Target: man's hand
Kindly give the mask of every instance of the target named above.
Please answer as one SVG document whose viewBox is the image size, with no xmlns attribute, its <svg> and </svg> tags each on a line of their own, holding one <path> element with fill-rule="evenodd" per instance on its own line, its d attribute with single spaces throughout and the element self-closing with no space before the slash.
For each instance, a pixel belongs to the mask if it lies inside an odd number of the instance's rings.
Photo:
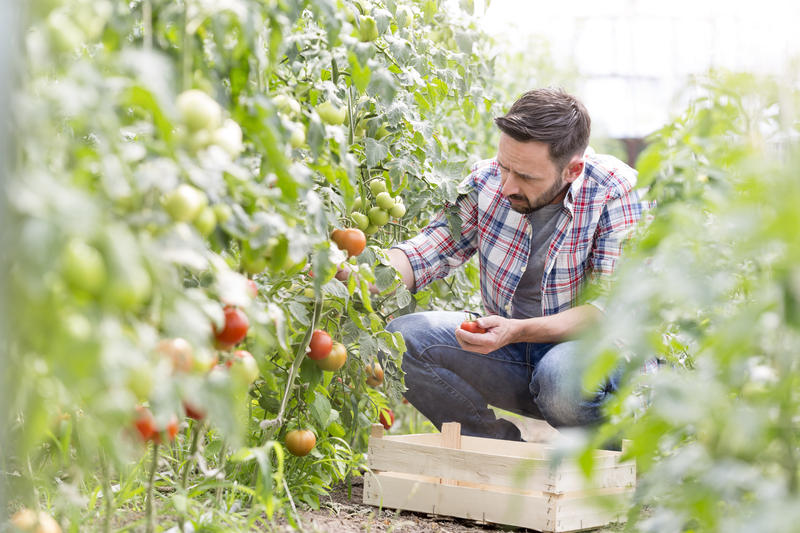
<svg viewBox="0 0 800 533">
<path fill-rule="evenodd" d="M 456 329 L 455 334 L 456 338 L 463 349 L 469 351 L 477 353 L 486 354 L 501 348 L 507 345 L 515 342 L 518 334 L 519 320 L 509 319 L 496 315 L 489 316 L 476 319 L 477 325 L 487 330 L 486 333 L 472 333 L 460 328 Z"/>
</svg>

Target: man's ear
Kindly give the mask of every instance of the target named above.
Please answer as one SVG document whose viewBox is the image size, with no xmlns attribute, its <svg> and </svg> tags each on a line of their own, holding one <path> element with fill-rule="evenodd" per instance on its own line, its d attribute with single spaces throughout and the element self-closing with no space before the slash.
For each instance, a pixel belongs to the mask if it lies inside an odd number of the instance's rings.
<svg viewBox="0 0 800 533">
<path fill-rule="evenodd" d="M 567 183 L 571 183 L 582 175 L 584 168 L 584 158 L 583 154 L 579 155 L 575 154 L 567 164 L 564 171 L 564 179 Z"/>
</svg>

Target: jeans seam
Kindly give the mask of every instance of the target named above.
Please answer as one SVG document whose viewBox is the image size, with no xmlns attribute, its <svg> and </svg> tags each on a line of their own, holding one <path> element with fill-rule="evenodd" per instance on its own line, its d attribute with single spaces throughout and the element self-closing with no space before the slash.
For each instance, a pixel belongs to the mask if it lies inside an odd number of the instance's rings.
<svg viewBox="0 0 800 533">
<path fill-rule="evenodd" d="M 469 405 L 472 410 L 475 417 L 479 420 L 484 420 L 485 418 L 478 411 L 473 402 L 445 380 L 437 373 L 435 368 L 429 363 L 425 361 L 421 361 L 427 368 L 435 378 L 438 384 L 444 387 L 448 392 L 450 394 L 464 403 Z"/>
</svg>

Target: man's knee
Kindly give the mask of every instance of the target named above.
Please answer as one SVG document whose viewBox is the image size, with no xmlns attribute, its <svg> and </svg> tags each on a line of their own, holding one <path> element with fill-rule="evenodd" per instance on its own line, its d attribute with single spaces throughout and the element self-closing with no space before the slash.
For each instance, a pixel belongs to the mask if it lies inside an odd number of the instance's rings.
<svg viewBox="0 0 800 533">
<path fill-rule="evenodd" d="M 416 358 L 424 354 L 428 348 L 437 344 L 448 345 L 454 342 L 449 338 L 454 336 L 453 330 L 456 328 L 450 324 L 445 315 L 440 315 L 436 312 L 421 312 L 401 316 L 389 322 L 385 329 L 390 332 L 400 332 L 404 339 L 407 350 L 406 355 Z"/>
<path fill-rule="evenodd" d="M 553 426 L 578 426 L 597 422 L 600 417 L 599 405 L 602 399 L 595 394 L 588 393 L 582 389 L 582 367 L 578 363 L 577 342 L 567 342 L 556 345 L 539 361 L 533 372 L 530 385 L 530 392 L 533 400 L 546 420 Z"/>
</svg>

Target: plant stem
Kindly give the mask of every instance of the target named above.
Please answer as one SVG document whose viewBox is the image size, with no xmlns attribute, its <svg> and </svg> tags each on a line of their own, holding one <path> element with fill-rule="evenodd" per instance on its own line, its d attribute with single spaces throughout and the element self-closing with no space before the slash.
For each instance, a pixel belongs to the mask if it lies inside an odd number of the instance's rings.
<svg viewBox="0 0 800 533">
<path fill-rule="evenodd" d="M 142 7 L 143 47 L 147 50 L 151 50 L 153 46 L 153 32 L 152 9 L 151 0 L 143 0 Z"/>
<path fill-rule="evenodd" d="M 154 530 L 154 516 L 153 493 L 155 474 L 157 468 L 159 443 L 154 443 L 149 477 L 146 498 L 146 533 L 152 533 Z"/>
<path fill-rule="evenodd" d="M 311 326 L 309 327 L 298 349 L 288 377 L 286 388 L 284 393 L 279 411 L 275 419 L 278 423 L 271 427 L 266 434 L 266 439 L 271 439 L 275 432 L 282 426 L 283 416 L 287 406 L 291 390 L 294 384 L 299 367 L 306 356 L 306 350 L 310 342 L 313 331 L 317 326 L 322 308 L 322 299 L 320 294 L 316 298 Z"/>
<path fill-rule="evenodd" d="M 103 526 L 102 531 L 105 533 L 110 533 L 110 527 L 111 517 L 113 510 L 113 495 L 110 483 L 110 474 L 105 454 L 102 450 L 100 453 L 100 458 L 103 492 L 105 502 L 105 511 L 103 521 Z"/>
<path fill-rule="evenodd" d="M 188 33 L 189 13 L 188 15 L 189 8 L 188 7 L 190 0 L 184 0 L 182 35 L 182 42 L 181 73 L 182 90 L 186 91 L 191 88 L 191 68 L 192 56 L 191 52 L 192 48 L 192 36 Z"/>
</svg>

